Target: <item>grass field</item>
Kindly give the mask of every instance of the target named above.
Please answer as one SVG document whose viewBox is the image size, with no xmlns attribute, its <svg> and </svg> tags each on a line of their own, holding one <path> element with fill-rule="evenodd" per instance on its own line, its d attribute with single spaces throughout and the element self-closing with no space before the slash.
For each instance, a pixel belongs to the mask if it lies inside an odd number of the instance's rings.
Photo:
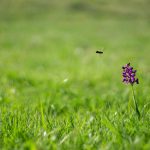
<svg viewBox="0 0 150 150">
<path fill-rule="evenodd" d="M 4 150 L 7 149 L 14 150 L 23 149 L 28 150 L 73 149 L 78 150 L 83 149 L 88 150 L 92 149 L 109 150 L 150 150 L 150 55 L 150 15 L 149 6 L 150 4 L 148 0 L 128 0 L 124 1 L 114 0 L 108 2 L 103 0 L 84 1 L 75 0 L 71 1 L 67 0 L 62 1 L 34 0 L 1 0 L 0 3 L 0 149 Z M 136 68 L 140 84 L 134 86 L 139 109 L 141 113 L 141 120 L 138 119 L 133 109 L 129 108 L 128 103 L 132 98 L 131 87 L 122 83 L 122 66 L 129 62 Z M 97 55 L 95 51 L 103 48 L 104 55 Z"/>
</svg>

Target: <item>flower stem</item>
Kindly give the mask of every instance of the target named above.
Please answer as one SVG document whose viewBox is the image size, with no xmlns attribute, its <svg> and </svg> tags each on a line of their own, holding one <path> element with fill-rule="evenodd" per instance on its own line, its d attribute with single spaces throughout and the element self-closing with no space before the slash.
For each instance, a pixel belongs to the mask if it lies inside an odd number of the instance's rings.
<svg viewBox="0 0 150 150">
<path fill-rule="evenodd" d="M 131 85 L 132 89 L 133 101 L 134 101 L 135 109 L 139 119 L 140 119 L 140 114 L 137 103 L 135 97 L 135 95 L 133 85 Z"/>
</svg>

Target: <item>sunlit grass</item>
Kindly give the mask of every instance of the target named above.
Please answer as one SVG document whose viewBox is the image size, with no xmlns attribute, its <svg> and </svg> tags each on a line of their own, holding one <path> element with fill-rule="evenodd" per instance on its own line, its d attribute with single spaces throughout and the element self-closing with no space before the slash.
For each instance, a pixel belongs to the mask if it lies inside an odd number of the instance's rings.
<svg viewBox="0 0 150 150">
<path fill-rule="evenodd" d="M 85 2 L 81 5 L 80 2 L 74 1 L 74 3 L 67 1 L 57 3 L 53 2 L 52 6 L 56 6 L 52 9 L 48 9 L 51 2 L 45 1 L 38 2 L 32 1 L 26 2 L 22 0 L 15 4 L 16 9 L 12 8 L 6 12 L 4 8 L 8 5 L 4 0 L 1 16 L 0 31 L 0 131 L 0 149 L 29 149 L 33 150 L 48 149 L 137 149 L 150 149 L 150 138 L 149 93 L 150 89 L 149 62 L 149 51 L 150 47 L 149 42 L 149 32 L 150 32 L 147 6 L 147 2 L 142 1 L 123 4 L 116 1 L 112 3 L 103 2 L 101 6 L 97 3 Z M 132 97 L 129 88 L 122 84 L 121 67 L 130 61 L 137 69 L 140 85 L 134 87 L 139 109 L 141 113 L 141 121 L 136 117 L 134 111 L 133 112 L 128 109 L 128 102 Z M 104 55 L 97 55 L 95 52 L 100 49 L 103 49 Z M 29 3 L 37 4 L 28 7 Z M 140 12 L 141 8 L 144 8 L 144 12 Z M 135 6 L 132 11 L 132 6 Z M 82 6 L 84 9 L 78 7 Z"/>
</svg>

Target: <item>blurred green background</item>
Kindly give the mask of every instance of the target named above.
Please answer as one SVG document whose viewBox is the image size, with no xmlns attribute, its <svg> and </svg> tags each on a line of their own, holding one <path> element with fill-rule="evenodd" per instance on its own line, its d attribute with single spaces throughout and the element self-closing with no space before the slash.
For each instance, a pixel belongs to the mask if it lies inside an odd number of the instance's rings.
<svg viewBox="0 0 150 150">
<path fill-rule="evenodd" d="M 136 87 L 136 93 L 138 100 L 140 110 L 149 102 L 150 68 L 149 69 L 150 59 L 150 0 L 82 0 L 17 0 L 0 0 L 0 93 L 0 104 L 2 117 L 6 122 L 2 129 L 2 144 L 5 148 L 14 145 L 16 137 L 21 145 L 31 139 L 38 145 L 38 137 L 34 134 L 39 131 L 33 129 L 31 137 L 29 130 L 24 129 L 26 117 L 32 117 L 37 109 L 37 105 L 42 103 L 43 111 L 40 111 L 42 115 L 46 114 L 51 118 L 55 116 L 54 122 L 59 122 L 56 126 L 61 128 L 61 117 L 68 119 L 71 114 L 79 117 L 78 121 L 81 122 L 86 115 L 80 118 L 80 112 L 91 112 L 101 110 L 105 110 L 109 117 L 118 109 L 125 111 L 128 104 L 130 88 L 122 84 L 121 67 L 125 64 L 129 62 L 138 70 L 137 74 L 140 81 L 140 85 Z M 7 128 L 7 117 L 11 114 L 15 114 L 16 107 L 20 115 L 24 113 L 24 120 L 20 121 L 20 125 L 18 125 L 18 129 L 14 131 Z M 60 131 L 60 135 L 54 143 L 50 145 L 55 149 L 63 136 L 68 130 Z M 73 143 L 74 149 L 77 143 L 80 143 L 79 147 L 81 148 L 83 143 L 86 145 L 89 141 L 85 138 L 85 142 L 81 142 L 80 137 L 77 136 L 78 141 L 73 138 Z M 140 140 L 144 143 L 138 143 L 139 148 L 147 142 L 150 135 L 144 134 L 145 137 Z M 107 140 L 107 135 L 104 143 L 97 143 L 98 146 L 110 144 Z M 104 50 L 104 55 L 98 55 L 94 52 L 98 50 Z M 47 132 L 50 132 L 53 128 L 48 127 L 46 120 L 43 128 L 47 127 Z M 42 146 L 46 149 L 45 139 L 41 139 Z M 143 134 L 143 130 L 135 129 L 139 134 Z M 148 118 L 147 116 L 145 127 L 147 132 Z M 17 135 L 19 129 L 24 138 Z M 47 111 L 55 108 L 54 114 Z M 71 145 L 65 144 L 64 149 Z M 31 111 L 29 116 L 27 114 L 28 110 Z M 38 129 L 41 129 L 42 127 L 39 124 Z M 134 133 L 133 140 L 136 137 Z M 12 123 L 12 130 L 14 127 Z"/>
<path fill-rule="evenodd" d="M 1 59 L 0 64 L 1 80 L 5 87 L 7 81 L 12 80 L 14 86 L 20 86 L 22 90 L 30 90 L 23 87 L 24 82 L 41 82 L 50 90 L 48 87 L 53 83 L 55 84 L 60 83 L 65 79 L 73 80 L 77 86 L 82 87 L 82 92 L 84 92 L 84 82 L 97 82 L 91 90 L 95 91 L 95 90 L 99 91 L 104 88 L 109 89 L 114 84 L 119 84 L 118 87 L 121 86 L 121 66 L 129 62 L 136 67 L 145 80 L 140 83 L 148 85 L 149 81 L 149 50 L 150 46 L 149 42 L 150 30 L 150 21 L 149 0 L 138 0 L 124 1 L 116 0 L 110 1 L 89 1 L 91 0 L 81 1 L 75 0 L 71 1 L 67 0 L 61 1 L 51 1 L 45 0 L 41 1 L 37 0 L 0 0 L 0 53 Z M 104 55 L 100 56 L 96 55 L 95 51 L 100 49 L 104 50 Z M 47 86 L 47 80 L 51 83 Z M 38 90 L 35 86 L 35 91 Z M 37 94 L 44 94 L 41 92 Z"/>
</svg>

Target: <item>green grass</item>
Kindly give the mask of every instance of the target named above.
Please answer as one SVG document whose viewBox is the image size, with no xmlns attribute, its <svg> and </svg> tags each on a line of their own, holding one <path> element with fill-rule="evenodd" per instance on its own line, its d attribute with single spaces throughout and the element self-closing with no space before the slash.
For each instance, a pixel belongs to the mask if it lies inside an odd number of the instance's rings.
<svg viewBox="0 0 150 150">
<path fill-rule="evenodd" d="M 65 0 L 62 2 L 57 1 L 19 0 L 9 1 L 1 0 L 0 5 L 0 149 L 5 150 L 5 149 L 16 150 L 20 149 L 31 150 L 68 149 L 91 149 L 114 150 L 118 149 L 135 150 L 150 150 L 150 97 L 149 93 L 150 89 L 150 71 L 149 67 L 150 61 L 149 56 L 150 44 L 149 46 L 150 36 L 149 2 L 145 0 L 120 1 L 116 0 L 110 1 L 74 1 Z M 125 85 L 121 81 L 121 67 L 129 61 L 138 70 L 137 74 L 139 78 L 140 84 L 135 86 L 135 92 L 140 112 L 142 116 L 139 121 L 133 109 L 128 109 L 128 103 L 132 98 L 132 93 L 130 87 Z M 94 52 L 99 49 L 104 49 L 104 55 L 98 55 Z"/>
</svg>

